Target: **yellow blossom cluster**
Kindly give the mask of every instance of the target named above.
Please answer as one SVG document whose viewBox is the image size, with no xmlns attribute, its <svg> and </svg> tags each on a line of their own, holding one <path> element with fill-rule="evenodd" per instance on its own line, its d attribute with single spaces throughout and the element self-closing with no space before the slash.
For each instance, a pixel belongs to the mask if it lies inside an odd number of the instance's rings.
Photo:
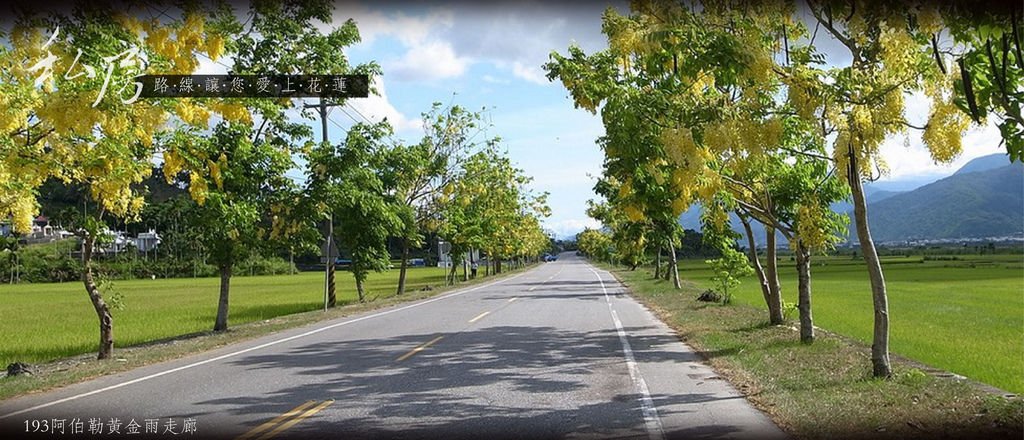
<svg viewBox="0 0 1024 440">
<path fill-rule="evenodd" d="M 771 149 L 780 144 L 783 132 L 782 122 L 777 118 L 771 118 L 764 121 L 742 118 L 732 118 L 709 126 L 704 132 L 704 144 L 716 152 L 732 151 L 735 155 L 746 151 L 759 152 Z"/>
<path fill-rule="evenodd" d="M 208 185 L 206 179 L 198 173 L 190 172 L 189 174 L 190 178 L 189 191 L 191 197 L 200 205 L 204 205 L 208 194 Z"/>
<path fill-rule="evenodd" d="M 199 127 L 204 127 L 208 124 L 210 113 L 207 109 L 199 105 L 196 105 L 191 99 L 182 99 L 177 102 L 174 110 L 178 117 L 184 122 L 191 125 Z"/>
<path fill-rule="evenodd" d="M 157 54 L 170 62 L 171 73 L 186 74 L 193 72 L 198 66 L 198 61 L 192 52 L 203 48 L 212 56 L 215 52 L 218 57 L 223 49 L 223 39 L 213 39 L 207 40 L 205 33 L 205 23 L 203 17 L 197 14 L 187 14 L 183 24 L 178 28 L 174 39 L 172 39 L 172 28 L 163 25 L 155 19 L 143 22 L 142 27 L 146 34 L 146 45 Z"/>
<path fill-rule="evenodd" d="M 929 34 L 934 34 L 939 32 L 944 26 L 943 21 L 939 12 L 935 5 L 924 5 L 917 15 L 917 23 L 922 32 Z"/>
<path fill-rule="evenodd" d="M 672 205 L 672 210 L 677 215 L 682 213 L 693 201 L 693 193 L 692 188 L 695 181 L 694 174 L 688 173 L 684 170 L 679 168 L 673 170 L 671 174 L 672 188 L 677 196 Z"/>
<path fill-rule="evenodd" d="M 163 128 L 169 115 L 176 114 L 183 122 L 202 128 L 207 127 L 211 110 L 228 120 L 251 123 L 252 116 L 242 104 L 214 101 L 213 105 L 184 100 L 173 103 L 143 100 L 125 104 L 111 94 L 113 85 L 107 87 L 107 98 L 94 106 L 100 86 L 104 83 L 101 66 L 90 66 L 99 70 L 94 77 L 63 78 L 75 61 L 78 48 L 90 56 L 109 56 L 123 50 L 123 46 L 111 47 L 103 41 L 92 47 L 81 47 L 69 38 L 69 30 L 62 29 L 57 38 L 44 49 L 44 45 L 55 31 L 34 25 L 18 24 L 5 37 L 7 43 L 0 48 L 0 71 L 5 72 L 0 84 L 0 185 L 0 218 L 11 217 L 18 232 L 26 232 L 38 208 L 34 192 L 45 179 L 54 178 L 87 185 L 94 200 L 112 215 L 129 219 L 140 212 L 143 200 L 132 187 L 150 174 L 151 163 L 138 158 L 148 156 L 154 146 L 154 136 Z M 190 12 L 178 24 L 165 24 L 156 19 L 142 21 L 127 14 L 114 14 L 112 19 L 126 31 L 117 37 L 139 46 L 150 59 L 150 73 L 191 74 L 198 65 L 194 52 L 203 51 L 215 59 L 224 53 L 224 37 L 207 31 L 203 15 Z M 199 154 L 196 163 L 187 163 L 177 151 L 168 151 L 165 155 L 165 177 L 170 178 L 187 169 L 193 184 L 190 190 L 200 203 L 206 198 L 207 180 L 222 184 L 226 158 L 222 156 L 214 162 Z M 53 54 L 52 76 L 40 87 L 35 86 L 41 72 L 30 68 Z M 30 117 L 36 122 L 28 136 L 23 132 Z M 111 85 L 121 78 L 111 78 Z"/>
<path fill-rule="evenodd" d="M 892 19 L 880 23 L 881 31 L 878 38 L 880 47 L 879 56 L 885 66 L 886 74 L 895 78 L 902 78 L 916 73 L 916 62 L 918 45 L 907 31 L 905 19 Z"/>
<path fill-rule="evenodd" d="M 13 132 L 23 127 L 28 119 L 29 111 L 27 106 L 18 105 L 12 102 L 17 97 L 14 94 L 0 93 L 0 132 L 5 133 Z"/>
<path fill-rule="evenodd" d="M 207 159 L 207 167 L 210 175 L 218 189 L 223 189 L 223 179 L 222 170 L 227 167 L 227 158 L 225 154 L 221 153 L 217 161 L 215 162 L 211 160 Z"/>
<path fill-rule="evenodd" d="M 237 103 L 221 100 L 217 100 L 209 103 L 208 107 L 213 111 L 219 114 L 229 121 L 234 122 L 249 124 L 253 121 L 250 113 L 246 107 Z"/>
<path fill-rule="evenodd" d="M 144 32 L 145 28 L 145 24 L 140 20 L 138 18 L 125 13 L 119 13 L 114 16 L 115 21 L 128 31 L 138 36 Z"/>
<path fill-rule="evenodd" d="M 933 100 L 931 110 L 926 127 L 922 135 L 923 142 L 929 150 L 933 159 L 938 162 L 947 163 L 958 157 L 962 150 L 962 138 L 970 123 L 969 119 L 950 99 Z"/>
<path fill-rule="evenodd" d="M 786 85 L 787 97 L 788 104 L 796 111 L 797 115 L 806 120 L 814 120 L 816 112 L 822 105 L 823 101 L 819 91 L 816 87 L 817 82 L 810 72 L 805 69 L 792 68 L 789 76 L 783 77 L 783 81 Z"/>
<path fill-rule="evenodd" d="M 22 233 L 26 233 L 31 231 L 32 223 L 33 218 L 38 209 L 38 205 L 34 196 L 23 192 L 15 191 L 8 191 L 3 187 L 3 192 L 0 196 L 0 216 L 9 217 L 13 219 L 13 227 L 15 231 Z M 4 173 L 0 173 L 0 178 L 5 178 Z"/>
<path fill-rule="evenodd" d="M 624 211 L 626 215 L 629 220 L 635 222 L 639 222 L 644 221 L 645 217 L 642 210 L 632 203 L 628 203 L 623 206 Z"/>
<path fill-rule="evenodd" d="M 702 163 L 712 158 L 711 154 L 703 148 L 699 147 L 694 140 L 692 132 L 689 128 L 669 128 L 661 131 L 659 136 L 668 158 L 675 166 L 686 167 L 691 163 Z"/>
<path fill-rule="evenodd" d="M 97 201 L 110 213 L 120 218 L 134 220 L 141 211 L 144 204 L 143 196 L 133 194 L 130 185 L 139 181 L 146 176 L 140 175 L 138 179 L 102 178 L 93 181 L 90 185 L 92 198 Z"/>
<path fill-rule="evenodd" d="M 824 210 L 830 209 L 812 197 L 808 202 L 799 206 L 796 219 L 796 232 L 802 243 L 809 248 L 818 250 L 827 249 L 834 244 L 836 236 L 831 233 L 828 226 L 830 221 L 826 218 L 827 213 Z M 796 245 L 791 241 L 791 246 Z"/>
<path fill-rule="evenodd" d="M 162 166 L 165 179 L 168 183 L 172 183 L 175 177 L 179 173 L 185 169 L 185 164 L 184 160 L 178 152 L 174 150 L 168 150 L 163 153 L 163 166 Z"/>
<path fill-rule="evenodd" d="M 107 119 L 106 114 L 100 109 L 91 106 L 95 97 L 85 93 L 69 93 L 59 92 L 49 94 L 40 106 L 36 107 L 36 116 L 55 129 L 57 134 L 63 137 L 70 136 L 85 136 L 90 135 L 97 124 Z"/>
<path fill-rule="evenodd" d="M 167 119 L 168 115 L 163 109 L 157 106 L 144 103 L 135 103 L 133 106 L 133 111 L 131 115 L 133 128 L 132 133 L 146 148 L 152 147 L 154 134 L 164 123 Z"/>
</svg>

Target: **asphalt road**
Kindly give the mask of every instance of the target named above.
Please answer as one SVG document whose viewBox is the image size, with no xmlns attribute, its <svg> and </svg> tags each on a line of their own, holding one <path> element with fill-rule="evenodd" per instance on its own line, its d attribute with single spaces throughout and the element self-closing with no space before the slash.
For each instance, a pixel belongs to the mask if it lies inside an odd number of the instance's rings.
<svg viewBox="0 0 1024 440">
<path fill-rule="evenodd" d="M 567 253 L 562 258 L 524 273 L 429 299 L 288 331 L 179 360 L 158 364 L 44 393 L 0 402 L 0 437 L 37 430 L 40 438 L 68 438 L 80 427 L 83 438 L 111 437 L 111 427 L 125 437 L 167 437 L 173 433 L 200 438 L 390 438 L 407 439 L 430 438 L 634 438 L 638 439 L 785 438 L 781 431 L 709 368 L 659 320 L 623 292 L 624 288 L 610 275 Z M 55 419 L 63 425 L 54 435 Z M 102 434 L 93 433 L 101 422 Z"/>
</svg>

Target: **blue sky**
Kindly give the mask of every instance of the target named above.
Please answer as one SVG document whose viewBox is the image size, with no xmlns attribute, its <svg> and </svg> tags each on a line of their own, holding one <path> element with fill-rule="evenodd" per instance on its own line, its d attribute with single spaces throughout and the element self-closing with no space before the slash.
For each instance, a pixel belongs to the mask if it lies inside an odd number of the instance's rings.
<svg viewBox="0 0 1024 440">
<path fill-rule="evenodd" d="M 600 174 L 603 155 L 594 142 L 604 132 L 599 117 L 575 108 L 561 84 L 548 82 L 541 67 L 552 50 L 564 51 L 572 42 L 591 52 L 605 47 L 600 18 L 608 3 L 549 6 L 528 3 L 498 6 L 390 4 L 378 7 L 367 4 L 339 4 L 334 15 L 336 25 L 349 17 L 356 20 L 364 41 L 345 52 L 353 64 L 377 60 L 385 74 L 377 80 L 383 96 L 349 101 L 358 114 L 335 111 L 330 117 L 344 127 L 364 116 L 375 120 L 385 116 L 396 128 L 398 138 L 414 142 L 423 135 L 419 116 L 435 102 L 453 103 L 475 110 L 486 108 L 492 125 L 486 135 L 501 137 L 510 157 L 533 179 L 532 190 L 550 193 L 551 217 L 545 220 L 545 227 L 560 235 L 573 235 L 586 226 L 598 226 L 585 215 L 586 200 L 593 198 L 591 176 Z M 333 124 L 331 138 L 341 139 L 342 130 Z"/>
<path fill-rule="evenodd" d="M 575 108 L 561 84 L 548 82 L 541 67 L 552 50 L 564 53 L 573 42 L 589 53 L 606 47 L 606 41 L 600 32 L 602 12 L 609 6 L 626 12 L 625 3 L 582 2 L 551 5 L 529 2 L 483 6 L 464 3 L 435 4 L 354 2 L 336 4 L 333 24 L 324 24 L 324 29 L 342 24 L 349 17 L 356 21 L 364 41 L 345 50 L 352 63 L 376 61 L 383 67 L 384 76 L 376 79 L 382 95 L 349 101 L 349 107 L 331 112 L 331 140 L 339 141 L 354 120 L 387 118 L 396 128 L 396 138 L 415 143 L 423 134 L 419 116 L 435 102 L 452 103 L 476 110 L 486 107 L 493 125 L 486 134 L 501 137 L 511 159 L 533 179 L 533 191 L 550 193 L 551 217 L 544 221 L 545 227 L 564 237 L 597 224 L 585 214 L 586 201 L 594 197 L 592 175 L 599 175 L 603 156 L 595 141 L 604 132 L 599 117 Z M 919 132 L 887 140 L 881 150 L 891 169 L 883 181 L 914 186 L 948 175 L 974 157 L 1000 152 L 998 132 L 991 121 L 988 126 L 973 128 L 965 135 L 963 155 L 949 165 L 935 165 L 921 142 Z M 907 118 L 912 122 L 923 125 L 929 107 L 923 96 L 908 96 Z M 834 42 L 818 40 L 828 53 L 830 62 L 843 64 L 844 51 Z"/>
</svg>

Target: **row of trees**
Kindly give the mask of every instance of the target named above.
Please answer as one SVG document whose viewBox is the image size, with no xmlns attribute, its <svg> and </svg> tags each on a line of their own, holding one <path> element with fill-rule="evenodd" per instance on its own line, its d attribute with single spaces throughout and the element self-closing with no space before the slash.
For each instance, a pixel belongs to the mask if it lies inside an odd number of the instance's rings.
<svg viewBox="0 0 1024 440">
<path fill-rule="evenodd" d="M 279 0 L 252 3 L 242 23 L 226 2 L 200 7 L 173 3 L 115 11 L 92 5 L 42 13 L 22 11 L 0 49 L 0 218 L 12 218 L 15 231 L 26 232 L 39 208 L 40 186 L 55 179 L 86 192 L 95 207 L 69 224 L 81 236 L 83 252 L 81 278 L 98 317 L 100 332 L 99 359 L 108 358 L 114 348 L 113 316 L 93 270 L 94 251 L 108 224 L 137 222 L 146 207 L 146 181 L 157 162 L 167 183 L 187 191 L 189 197 L 167 205 L 193 248 L 219 269 L 221 281 L 215 330 L 227 330 L 231 277 L 238 262 L 269 249 L 316 250 L 326 218 L 331 218 L 341 232 L 339 241 L 350 253 L 360 301 L 367 273 L 388 268 L 387 239 L 396 237 L 405 242 L 398 294 L 403 291 L 409 246 L 419 245 L 427 231 L 451 241 L 456 258 L 469 249 L 482 249 L 495 261 L 536 256 L 550 244 L 537 218 L 547 214 L 544 195 L 532 195 L 525 186 L 529 180 L 497 149 L 499 139 L 475 140 L 481 131 L 481 114 L 438 105 L 424 115 L 426 134 L 421 142 L 407 146 L 394 141 L 388 122 L 355 124 L 341 143 L 313 142 L 311 126 L 290 114 L 297 110 L 312 119 L 307 108 L 296 109 L 292 100 L 196 98 L 128 99 L 134 91 L 133 77 L 140 74 L 190 74 L 198 68 L 200 56 L 212 60 L 230 58 L 230 71 L 239 74 L 382 74 L 376 63 L 351 66 L 342 50 L 360 40 L 356 24 L 350 20 L 324 34 L 316 24 L 331 22 L 332 2 Z M 305 182 L 299 183 L 285 175 L 293 169 L 305 169 Z"/>
<path fill-rule="evenodd" d="M 810 343 L 815 338 L 811 308 L 811 257 L 829 250 L 845 231 L 847 219 L 829 210 L 830 203 L 852 197 L 857 236 L 870 279 L 874 301 L 873 374 L 890 377 L 887 290 L 867 220 L 863 183 L 885 174 L 886 164 L 879 152 L 882 141 L 917 129 L 936 162 L 950 162 L 961 152 L 961 140 L 972 118 L 997 117 L 1010 158 L 1021 157 L 1021 76 L 1020 7 L 1005 14 L 993 9 L 867 1 L 806 3 L 705 1 L 694 4 L 643 0 L 632 4 L 629 16 L 609 8 L 602 20 L 610 48 L 589 55 L 573 45 L 565 55 L 555 52 L 545 67 L 551 80 L 560 80 L 571 93 L 576 106 L 601 115 L 607 133 L 598 141 L 605 153 L 604 173 L 594 190 L 606 200 L 590 214 L 604 224 L 608 234 L 591 231 L 580 243 L 610 240 L 624 262 L 634 266 L 641 255 L 668 249 L 670 274 L 678 281 L 674 258 L 681 213 L 694 203 L 702 205 L 705 239 L 726 253 L 715 267 L 731 266 L 738 237 L 727 222 L 730 211 L 740 218 L 747 236 L 748 260 L 759 278 L 771 325 L 784 322 L 775 253 L 777 232 L 787 238 L 797 260 L 800 340 Z M 905 117 L 907 95 L 921 94 L 932 104 L 926 123 L 919 127 Z M 751 221 L 765 226 L 766 262 L 759 262 Z M 846 53 L 822 53 L 822 39 L 837 43 Z"/>
</svg>

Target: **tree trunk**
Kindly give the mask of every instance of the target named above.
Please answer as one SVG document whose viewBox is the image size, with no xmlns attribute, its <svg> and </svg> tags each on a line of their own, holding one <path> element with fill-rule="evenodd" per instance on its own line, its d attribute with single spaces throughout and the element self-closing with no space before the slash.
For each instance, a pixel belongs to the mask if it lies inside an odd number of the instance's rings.
<svg viewBox="0 0 1024 440">
<path fill-rule="evenodd" d="M 661 275 L 664 280 L 667 281 L 671 278 L 670 272 L 671 266 L 671 257 L 666 263 L 665 267 Z M 674 254 L 673 246 L 665 246 L 664 250 L 665 250 Z"/>
<path fill-rule="evenodd" d="M 336 248 L 336 244 L 333 238 L 333 214 L 329 218 L 328 227 L 327 252 L 327 258 L 326 262 L 327 266 L 327 275 L 328 307 L 335 307 L 336 303 L 336 277 L 335 258 L 333 250 Z"/>
<path fill-rule="evenodd" d="M 219 266 L 220 276 L 220 292 L 217 315 L 215 322 L 214 331 L 224 331 L 228 329 L 229 307 L 229 301 L 230 281 L 232 274 L 232 265 L 228 264 L 223 264 Z"/>
<path fill-rule="evenodd" d="M 108 305 L 103 299 L 101 294 L 94 280 L 91 266 L 95 236 L 91 233 L 87 232 L 83 238 L 83 251 L 82 260 L 84 264 L 83 268 L 82 281 L 97 314 L 99 322 L 100 340 L 97 359 L 106 359 L 111 356 L 114 342 L 113 337 L 113 319 Z"/>
<path fill-rule="evenodd" d="M 502 263 L 501 259 L 496 259 L 495 262 L 495 274 L 500 274 L 502 270 L 501 263 Z"/>
<path fill-rule="evenodd" d="M 448 274 L 447 279 L 448 277 L 448 285 L 455 285 L 455 279 L 457 272 L 457 267 L 453 262 L 451 268 L 451 269 Z"/>
<path fill-rule="evenodd" d="M 872 349 L 873 376 L 888 378 L 892 375 L 888 349 L 889 329 L 888 305 L 886 287 L 883 273 L 874 243 L 869 230 L 866 202 L 860 177 L 856 155 L 851 142 L 848 152 L 849 158 L 848 181 L 851 188 L 858 239 L 870 278 L 872 292 L 874 315 L 874 325 Z"/>
<path fill-rule="evenodd" d="M 775 227 L 766 227 L 766 267 L 765 274 L 769 292 L 769 299 L 768 303 L 770 320 L 771 325 L 781 325 L 784 321 L 782 307 L 781 290 L 778 275 L 778 263 L 777 252 L 776 231 Z"/>
<path fill-rule="evenodd" d="M 762 267 L 758 258 L 753 232 L 748 218 L 743 215 L 739 215 L 742 224 L 747 237 L 748 245 L 748 258 L 758 278 L 763 297 L 769 310 L 770 321 L 772 316 L 771 309 L 772 307 L 771 294 L 763 267 Z"/>
<path fill-rule="evenodd" d="M 798 306 L 800 325 L 800 340 L 804 343 L 811 343 L 814 339 L 814 333 L 811 303 L 810 270 L 810 252 L 799 239 L 797 243 L 796 255 L 798 276 Z"/>
<path fill-rule="evenodd" d="M 464 282 L 469 280 L 468 269 L 468 264 L 469 264 L 467 259 L 463 259 L 462 263 L 463 275 L 463 280 Z"/>
<path fill-rule="evenodd" d="M 360 277 L 356 277 L 356 284 L 358 299 L 360 303 L 364 303 L 365 301 L 364 280 Z"/>
<path fill-rule="evenodd" d="M 654 279 L 656 280 L 660 278 L 661 270 L 661 252 L 662 250 L 660 246 L 656 246 L 656 251 L 655 266 Z"/>
<path fill-rule="evenodd" d="M 674 245 L 670 240 L 668 247 L 670 258 L 670 266 L 669 270 L 673 283 L 675 289 L 681 289 L 681 284 L 678 272 L 678 266 L 676 254 Z"/>
<path fill-rule="evenodd" d="M 401 295 L 404 293 L 406 281 L 407 272 L 409 256 L 409 244 L 407 238 L 402 238 L 402 250 L 398 286 L 396 291 L 396 295 Z"/>
</svg>

